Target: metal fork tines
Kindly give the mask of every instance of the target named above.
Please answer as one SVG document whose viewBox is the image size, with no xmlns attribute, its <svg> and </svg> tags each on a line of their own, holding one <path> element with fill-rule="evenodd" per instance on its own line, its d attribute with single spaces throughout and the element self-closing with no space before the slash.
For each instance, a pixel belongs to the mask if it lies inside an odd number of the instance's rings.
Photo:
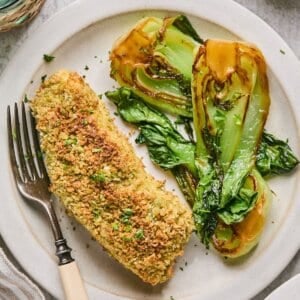
<svg viewBox="0 0 300 300">
<path fill-rule="evenodd" d="M 36 129 L 35 121 L 31 113 L 27 113 L 25 104 L 22 101 L 21 108 L 21 114 L 19 111 L 19 105 L 15 102 L 14 109 L 14 123 L 12 120 L 10 106 L 7 107 L 7 113 L 8 142 L 11 166 L 17 188 L 22 197 L 26 199 L 31 203 L 38 203 L 45 211 L 49 219 L 55 240 L 56 250 L 56 254 L 59 259 L 59 264 L 63 265 L 73 261 L 71 254 L 71 250 L 67 245 L 66 241 L 63 236 L 54 210 L 49 189 L 50 182 L 48 176 L 44 163 L 39 144 L 38 135 Z M 27 123 L 27 115 L 30 114 L 30 124 Z M 21 116 L 21 123 L 20 120 L 20 114 Z"/>
</svg>

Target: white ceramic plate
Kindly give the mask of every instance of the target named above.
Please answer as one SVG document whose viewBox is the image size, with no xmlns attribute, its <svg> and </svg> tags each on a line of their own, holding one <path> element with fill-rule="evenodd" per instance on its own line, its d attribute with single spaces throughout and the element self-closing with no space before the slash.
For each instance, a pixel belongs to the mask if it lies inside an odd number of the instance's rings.
<svg viewBox="0 0 300 300">
<path fill-rule="evenodd" d="M 250 12 L 232 1 L 206 0 L 148 0 L 112 0 L 106 1 L 92 0 L 78 1 L 56 15 L 27 40 L 12 60 L 4 73 L 0 82 L 1 107 L 0 150 L 1 177 L 0 188 L 1 201 L 0 220 L 1 233 L 14 255 L 33 278 L 59 299 L 63 296 L 56 264 L 51 233 L 49 228 L 39 211 L 28 206 L 19 196 L 15 188 L 9 166 L 6 138 L 6 106 L 23 97 L 25 92 L 31 97 L 38 86 L 42 75 L 54 72 L 61 68 L 73 69 L 87 76 L 87 80 L 97 93 L 102 93 L 116 84 L 109 78 L 108 52 L 114 40 L 134 24 L 136 20 L 146 15 L 156 15 L 163 16 L 179 12 L 188 15 L 203 38 L 243 39 L 255 43 L 264 53 L 268 64 L 272 101 L 271 111 L 267 126 L 271 132 L 282 138 L 288 138 L 293 149 L 299 154 L 299 136 L 300 108 L 298 96 L 300 95 L 300 63 L 287 45 L 270 27 Z M 274 279 L 287 264 L 299 248 L 300 242 L 300 230 L 298 218 L 300 214 L 299 189 L 299 169 L 291 176 L 284 176 L 273 179 L 269 184 L 276 194 L 263 236 L 259 245 L 247 258 L 235 263 L 229 263 L 216 255 L 213 251 L 208 252 L 194 236 L 187 247 L 184 255 L 177 263 L 174 276 L 168 283 L 154 288 L 145 284 L 109 257 L 88 235 L 84 230 L 65 215 L 62 209 L 58 209 L 64 231 L 82 272 L 91 299 L 168 299 L 172 296 L 176 299 L 246 299 L 252 297 Z M 167 189 L 174 189 L 182 197 L 173 180 L 152 165 L 144 148 L 135 146 L 138 154 L 145 157 L 144 161 L 148 171 L 158 178 L 163 179 L 167 177 Z M 56 55 L 56 59 L 50 64 L 44 64 L 42 57 L 44 53 Z M 129 128 L 117 119 L 117 124 L 124 133 L 128 132 Z M 85 65 L 89 65 L 89 71 L 84 70 Z"/>
<path fill-rule="evenodd" d="M 268 296 L 265 300 L 280 300 L 284 299 L 293 300 L 297 300 L 299 299 L 300 291 L 300 274 L 298 274 L 280 286 Z"/>
</svg>

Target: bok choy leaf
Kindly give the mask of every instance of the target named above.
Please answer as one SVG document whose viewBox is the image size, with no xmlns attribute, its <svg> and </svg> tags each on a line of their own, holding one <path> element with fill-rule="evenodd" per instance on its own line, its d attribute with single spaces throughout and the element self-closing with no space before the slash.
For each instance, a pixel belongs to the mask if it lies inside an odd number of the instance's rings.
<svg viewBox="0 0 300 300">
<path fill-rule="evenodd" d="M 245 44 L 239 43 L 208 40 L 204 47 L 200 48 L 194 65 L 192 87 L 193 94 L 194 122 L 197 142 L 196 149 L 196 164 L 200 179 L 197 189 L 195 203 L 193 209 L 197 228 L 205 242 L 208 243 L 213 231 L 210 225 L 207 232 L 207 225 L 218 216 L 224 223 L 229 224 L 242 221 L 244 217 L 253 207 L 257 200 L 257 192 L 245 187 L 248 177 L 255 165 L 256 153 L 260 142 L 270 103 L 264 59 L 258 50 Z M 223 103 L 229 104 L 224 108 Z"/>
<path fill-rule="evenodd" d="M 148 103 L 171 113 L 192 117 L 191 84 L 192 66 L 195 54 L 199 46 L 202 41 L 193 28 L 188 19 L 184 16 L 178 16 L 164 19 L 149 17 L 145 18 L 138 22 L 130 32 L 120 38 L 115 44 L 110 54 L 111 64 L 111 75 L 121 86 L 130 87 Z"/>
<path fill-rule="evenodd" d="M 192 174 L 196 176 L 196 169 L 194 161 L 194 153 L 195 145 L 191 142 L 183 138 L 183 137 L 175 128 L 169 119 L 162 113 L 144 103 L 139 96 L 135 95 L 130 89 L 125 88 L 121 88 L 115 91 L 106 93 L 106 96 L 117 105 L 119 115 L 126 121 L 137 125 L 140 129 L 140 133 L 136 140 L 137 143 L 143 144 L 147 145 L 150 157 L 155 163 L 165 169 L 171 169 L 177 166 L 185 166 Z"/>
<path fill-rule="evenodd" d="M 257 154 L 256 159 L 256 165 L 258 170 L 263 176 L 279 174 L 283 174 L 289 172 L 295 168 L 299 163 L 299 161 L 294 154 L 289 146 L 287 141 L 283 141 L 278 139 L 272 135 L 266 132 L 264 132 Z"/>
</svg>

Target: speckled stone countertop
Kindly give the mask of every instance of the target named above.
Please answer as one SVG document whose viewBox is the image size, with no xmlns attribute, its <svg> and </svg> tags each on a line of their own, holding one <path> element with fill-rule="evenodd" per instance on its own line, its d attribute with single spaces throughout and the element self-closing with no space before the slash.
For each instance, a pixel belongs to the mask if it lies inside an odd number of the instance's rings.
<svg viewBox="0 0 300 300">
<path fill-rule="evenodd" d="M 300 1 L 296 0 L 237 0 L 235 1 L 249 9 L 264 20 L 279 33 L 296 54 L 299 59 L 300 57 Z M 0 33 L 0 75 L 9 61 L 13 56 L 15 51 L 22 45 L 23 41 L 54 13 L 76 0 L 47 0 L 39 15 L 28 25 L 20 29 L 16 29 L 7 33 Z M 282 273 L 267 287 L 259 294 L 252 299 L 262 300 L 273 290 L 287 280 L 300 272 L 300 250 L 298 253 Z M 47 295 L 47 299 L 53 299 L 52 297 Z M 276 258 L 274 258 L 274 263 L 276 263 Z M 0 238 L 0 247 L 2 242 Z"/>
</svg>

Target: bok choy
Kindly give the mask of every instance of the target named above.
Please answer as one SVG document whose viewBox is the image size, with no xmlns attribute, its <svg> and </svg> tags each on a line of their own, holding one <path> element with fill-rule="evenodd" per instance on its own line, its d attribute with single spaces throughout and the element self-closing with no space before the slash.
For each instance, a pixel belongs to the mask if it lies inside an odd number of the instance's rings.
<svg viewBox="0 0 300 300">
<path fill-rule="evenodd" d="M 105 95 L 116 104 L 120 116 L 127 122 L 136 124 L 141 131 L 135 142 L 146 144 L 152 161 L 163 168 L 172 172 L 185 196 L 192 207 L 197 232 L 206 246 L 210 243 L 224 256 L 236 257 L 245 254 L 255 246 L 262 231 L 272 194 L 262 176 L 281 174 L 291 171 L 299 162 L 286 142 L 279 139 L 264 131 L 264 127 L 270 104 L 265 62 L 261 52 L 256 48 L 245 43 L 207 40 L 204 44 L 186 17 L 178 16 L 162 20 L 158 18 L 144 18 L 126 35 L 117 41 L 111 52 L 111 76 L 117 80 L 122 87 Z M 184 123 L 189 132 L 188 138 L 182 135 L 163 112 L 179 116 L 179 123 Z M 193 120 L 194 130 L 189 125 L 189 120 Z"/>
<path fill-rule="evenodd" d="M 200 178 L 198 185 L 193 209 L 196 227 L 204 242 L 208 243 L 213 235 L 219 219 L 228 225 L 242 221 L 246 215 L 252 210 L 258 199 L 258 193 L 255 185 L 247 185 L 247 177 L 256 175 L 252 171 L 255 166 L 256 154 L 261 138 L 265 122 L 268 114 L 270 102 L 264 59 L 260 51 L 243 43 L 208 40 L 204 47 L 200 49 L 194 64 L 192 85 L 194 114 L 194 123 L 197 141 L 195 158 Z M 262 178 L 254 179 L 258 182 L 263 182 Z M 228 107 L 224 108 L 223 103 L 228 103 Z"/>
<path fill-rule="evenodd" d="M 172 113 L 192 117 L 191 84 L 192 66 L 197 49 L 202 41 L 185 16 L 178 16 L 164 19 L 149 17 L 145 18 L 138 22 L 130 32 L 118 40 L 113 47 L 110 55 L 111 63 L 111 75 L 121 86 L 125 86 L 133 88 L 136 94 L 142 97 L 148 103 L 159 108 Z"/>
</svg>

